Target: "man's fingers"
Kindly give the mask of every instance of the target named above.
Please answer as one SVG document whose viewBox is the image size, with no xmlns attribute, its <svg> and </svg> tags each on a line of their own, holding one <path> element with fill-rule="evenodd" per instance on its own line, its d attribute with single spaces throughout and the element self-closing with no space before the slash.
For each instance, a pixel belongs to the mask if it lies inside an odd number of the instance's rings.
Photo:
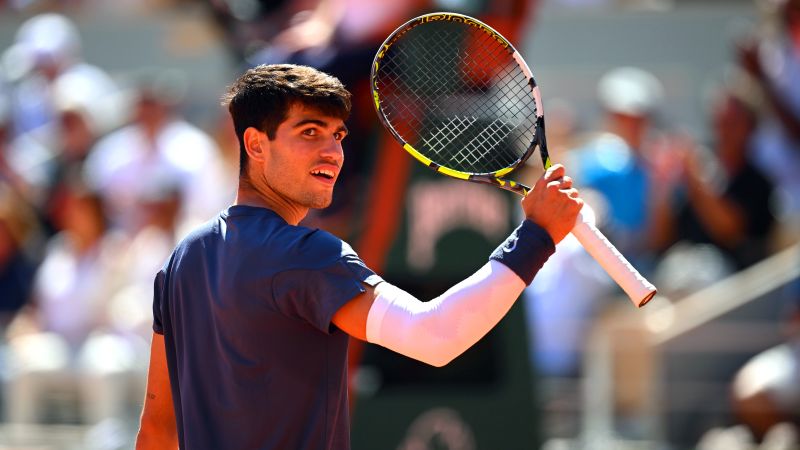
<svg viewBox="0 0 800 450">
<path fill-rule="evenodd" d="M 572 178 L 568 176 L 562 176 L 564 177 L 552 180 L 547 183 L 547 187 L 551 189 L 567 190 L 572 188 L 573 184 Z"/>
<path fill-rule="evenodd" d="M 563 191 L 569 196 L 569 197 L 574 199 L 579 197 L 580 196 L 579 191 L 575 188 L 570 188 Z"/>
<path fill-rule="evenodd" d="M 565 172 L 564 166 L 560 164 L 554 164 L 544 173 L 543 178 L 548 182 L 553 181 L 564 176 Z"/>
</svg>

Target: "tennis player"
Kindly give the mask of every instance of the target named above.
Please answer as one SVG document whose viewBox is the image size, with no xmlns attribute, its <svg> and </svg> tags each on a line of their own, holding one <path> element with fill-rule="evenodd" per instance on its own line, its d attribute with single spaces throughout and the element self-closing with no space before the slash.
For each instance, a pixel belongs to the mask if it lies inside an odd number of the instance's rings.
<svg viewBox="0 0 800 450">
<path fill-rule="evenodd" d="M 350 94 L 337 79 L 309 67 L 273 64 L 250 69 L 230 87 L 226 100 L 240 144 L 240 176 L 236 202 L 183 240 L 156 276 L 153 306 L 154 330 L 145 400 L 136 449 L 350 449 L 346 364 L 349 334 L 435 366 L 443 366 L 470 347 L 499 322 L 560 241 L 573 227 L 582 202 L 562 166 L 552 166 L 521 202 L 527 218 L 477 272 L 431 301 L 424 302 L 385 281 L 366 266 L 349 245 L 325 231 L 297 226 L 311 208 L 324 208 L 331 202 L 334 185 L 343 163 L 342 141 L 348 134 L 344 122 L 350 111 Z"/>
</svg>

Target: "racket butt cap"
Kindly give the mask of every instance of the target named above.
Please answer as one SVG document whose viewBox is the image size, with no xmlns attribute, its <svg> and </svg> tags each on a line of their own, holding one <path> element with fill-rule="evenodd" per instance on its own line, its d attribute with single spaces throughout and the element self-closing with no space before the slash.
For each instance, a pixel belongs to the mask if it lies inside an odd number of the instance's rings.
<svg viewBox="0 0 800 450">
<path fill-rule="evenodd" d="M 648 303 L 654 298 L 657 293 L 657 289 L 653 286 L 653 290 L 646 295 L 637 305 L 638 309 L 644 306 Z"/>
</svg>

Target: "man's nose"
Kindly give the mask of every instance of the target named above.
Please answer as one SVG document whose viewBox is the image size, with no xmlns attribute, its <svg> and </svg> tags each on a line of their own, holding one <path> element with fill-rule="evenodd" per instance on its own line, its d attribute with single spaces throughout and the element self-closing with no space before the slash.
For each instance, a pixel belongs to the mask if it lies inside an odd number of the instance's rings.
<svg viewBox="0 0 800 450">
<path fill-rule="evenodd" d="M 321 154 L 328 159 L 333 160 L 339 162 L 343 160 L 344 155 L 341 141 L 334 138 L 331 138 L 327 143 L 321 150 Z"/>
</svg>

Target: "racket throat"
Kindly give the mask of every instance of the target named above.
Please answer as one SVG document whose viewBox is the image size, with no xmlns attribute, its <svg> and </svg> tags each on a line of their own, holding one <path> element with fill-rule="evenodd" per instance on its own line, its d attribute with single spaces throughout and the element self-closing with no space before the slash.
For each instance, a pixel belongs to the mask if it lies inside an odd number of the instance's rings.
<svg viewBox="0 0 800 450">
<path fill-rule="evenodd" d="M 545 170 L 549 169 L 552 165 L 547 147 L 545 129 L 545 123 L 544 116 L 537 116 L 536 127 L 536 134 L 538 143 L 539 151 L 543 164 Z"/>
<path fill-rule="evenodd" d="M 479 176 L 479 177 L 472 176 L 469 181 L 476 181 L 492 185 L 524 197 L 526 196 L 531 189 L 530 187 L 524 184 L 513 181 L 500 178 Z"/>
</svg>

